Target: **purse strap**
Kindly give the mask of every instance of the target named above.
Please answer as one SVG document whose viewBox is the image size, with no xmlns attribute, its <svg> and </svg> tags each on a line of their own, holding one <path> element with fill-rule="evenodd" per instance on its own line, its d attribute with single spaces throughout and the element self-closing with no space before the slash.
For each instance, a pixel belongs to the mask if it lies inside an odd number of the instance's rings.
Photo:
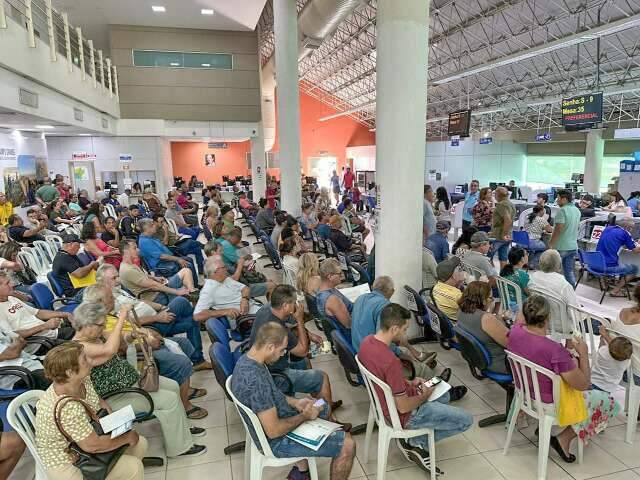
<svg viewBox="0 0 640 480">
<path fill-rule="evenodd" d="M 153 357 L 152 348 L 149 344 L 146 338 L 146 335 L 140 335 L 141 347 L 145 361 L 145 365 L 155 363 Z M 130 320 L 131 325 L 134 332 L 138 333 L 141 324 L 137 313 L 134 308 L 130 312 L 133 316 L 133 321 Z"/>
<path fill-rule="evenodd" d="M 66 395 L 64 395 L 57 400 L 54 406 L 53 417 L 57 428 L 60 432 L 70 444 L 75 443 L 71 436 L 67 433 L 62 424 L 60 417 L 61 410 L 68 402 L 74 401 L 81 404 L 84 408 L 86 412 L 94 422 L 99 422 L 99 419 L 96 413 L 87 402 L 77 397 Z"/>
</svg>

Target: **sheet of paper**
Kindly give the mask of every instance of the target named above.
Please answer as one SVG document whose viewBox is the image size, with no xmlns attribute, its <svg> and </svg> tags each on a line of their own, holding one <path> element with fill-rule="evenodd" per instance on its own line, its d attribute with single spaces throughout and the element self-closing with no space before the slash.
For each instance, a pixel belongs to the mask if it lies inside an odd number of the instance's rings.
<svg viewBox="0 0 640 480">
<path fill-rule="evenodd" d="M 133 426 L 133 422 L 127 422 L 127 423 L 115 429 L 111 432 L 111 437 L 112 439 L 117 437 L 131 430 L 132 426 Z"/>
<path fill-rule="evenodd" d="M 370 286 L 366 283 L 364 284 L 353 287 L 339 289 L 340 292 L 348 298 L 351 302 L 355 302 L 358 297 L 366 293 L 370 293 Z"/>
<path fill-rule="evenodd" d="M 450 384 L 449 384 L 443 380 L 443 381 L 437 384 L 433 392 L 428 399 L 429 402 L 435 401 L 447 392 L 452 388 Z"/>
<path fill-rule="evenodd" d="M 131 422 L 135 421 L 135 414 L 133 409 L 130 405 L 126 405 L 120 409 L 100 419 L 100 424 L 102 428 L 104 433 L 108 433 Z"/>
<path fill-rule="evenodd" d="M 262 255 L 258 253 L 251 253 L 252 260 L 256 261 L 257 260 L 262 257 Z"/>
</svg>

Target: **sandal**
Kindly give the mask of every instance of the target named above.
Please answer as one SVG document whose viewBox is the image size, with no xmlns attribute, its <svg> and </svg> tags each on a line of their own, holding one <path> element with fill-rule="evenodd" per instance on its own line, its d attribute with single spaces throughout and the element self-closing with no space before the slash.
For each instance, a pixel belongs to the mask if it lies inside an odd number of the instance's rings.
<svg viewBox="0 0 640 480">
<path fill-rule="evenodd" d="M 575 455 L 571 454 L 566 455 L 556 436 L 551 436 L 550 441 L 550 445 L 566 463 L 573 463 L 576 459 Z"/>
<path fill-rule="evenodd" d="M 202 397 L 208 394 L 206 389 L 198 388 L 192 388 L 188 398 L 191 400 Z"/>
<path fill-rule="evenodd" d="M 196 406 L 193 407 L 185 412 L 188 418 L 192 420 L 196 420 L 204 418 L 208 415 L 208 411 L 200 407 Z"/>
<path fill-rule="evenodd" d="M 609 296 L 615 298 L 626 298 L 627 296 L 627 294 L 621 291 L 616 294 L 615 294 L 612 292 L 609 293 Z"/>
</svg>

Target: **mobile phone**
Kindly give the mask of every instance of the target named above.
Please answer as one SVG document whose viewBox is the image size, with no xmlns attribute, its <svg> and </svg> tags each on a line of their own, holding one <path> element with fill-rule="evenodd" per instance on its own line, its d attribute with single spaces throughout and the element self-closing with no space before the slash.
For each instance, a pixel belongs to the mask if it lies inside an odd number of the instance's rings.
<svg viewBox="0 0 640 480">
<path fill-rule="evenodd" d="M 442 381 L 443 380 L 439 377 L 435 376 L 433 378 L 425 382 L 424 384 L 426 388 L 430 388 L 436 385 Z"/>
<path fill-rule="evenodd" d="M 315 401 L 313 405 L 319 408 L 324 406 L 325 404 L 325 400 L 320 398 Z"/>
</svg>

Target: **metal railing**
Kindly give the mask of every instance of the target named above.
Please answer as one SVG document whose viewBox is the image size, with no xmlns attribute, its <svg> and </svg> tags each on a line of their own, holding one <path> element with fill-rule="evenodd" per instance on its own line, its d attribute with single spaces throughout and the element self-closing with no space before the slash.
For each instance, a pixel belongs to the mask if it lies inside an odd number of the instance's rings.
<svg viewBox="0 0 640 480">
<path fill-rule="evenodd" d="M 27 30 L 27 40 L 30 47 L 35 48 L 37 38 L 49 47 L 51 61 L 66 60 L 70 73 L 76 68 L 80 70 L 83 80 L 92 79 L 95 88 L 101 87 L 112 97 L 118 97 L 117 70 L 109 58 L 103 57 L 102 51 L 94 49 L 92 41 L 83 37 L 81 29 L 70 25 L 66 13 L 61 13 L 52 8 L 51 0 L 0 0 L 0 28 L 7 28 L 6 18 L 11 18 L 19 25 Z"/>
</svg>

